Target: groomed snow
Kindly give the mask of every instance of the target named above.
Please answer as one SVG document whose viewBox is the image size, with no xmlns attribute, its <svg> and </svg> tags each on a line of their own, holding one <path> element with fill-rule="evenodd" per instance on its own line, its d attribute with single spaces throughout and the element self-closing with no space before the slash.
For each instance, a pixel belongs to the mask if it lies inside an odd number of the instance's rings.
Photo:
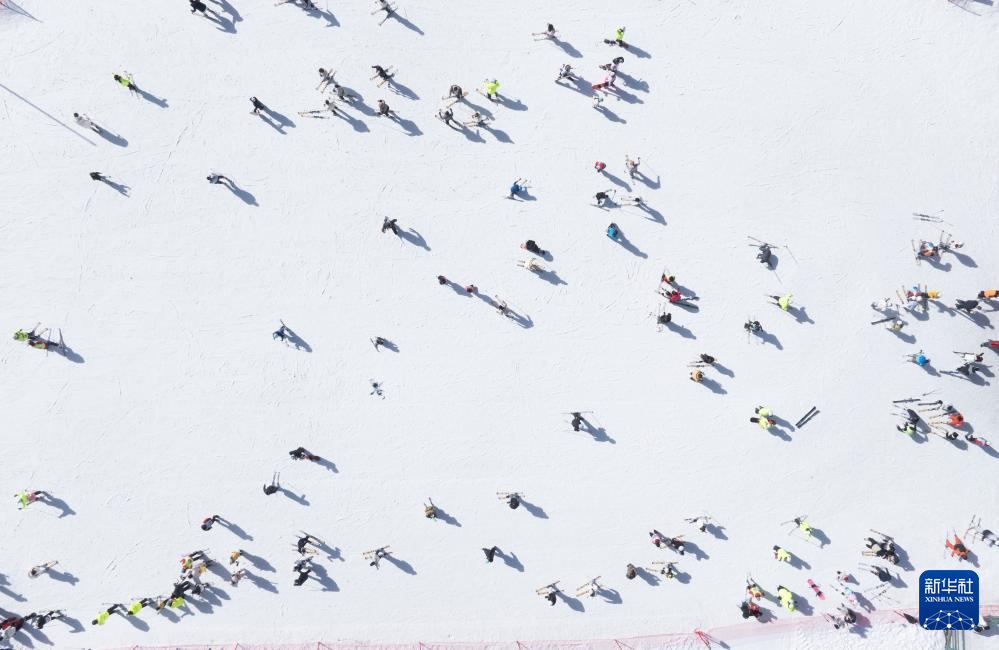
<svg viewBox="0 0 999 650">
<path fill-rule="evenodd" d="M 918 282 L 941 291 L 945 307 L 999 283 L 996 264 L 999 145 L 995 122 L 998 9 L 968 0 L 965 9 L 943 0 L 803 3 L 734 1 L 433 3 L 399 0 L 402 21 L 372 16 L 373 3 L 331 1 L 324 16 L 264 0 L 209 2 L 228 30 L 189 12 L 185 2 L 16 0 L 20 11 L 0 7 L 0 278 L 4 328 L 60 327 L 78 362 L 7 339 L 0 352 L 4 452 L 0 609 L 14 613 L 63 607 L 86 631 L 58 622 L 16 635 L 23 646 L 66 648 L 362 639 L 381 642 L 604 639 L 710 630 L 733 648 L 940 648 L 942 638 L 876 611 L 867 637 L 833 631 L 820 618 L 841 601 L 830 588 L 836 569 L 854 571 L 864 590 L 878 581 L 856 567 L 869 528 L 892 533 L 912 563 L 880 609 L 914 608 L 919 571 L 957 566 L 942 545 L 951 528 L 963 534 L 973 513 L 997 527 L 996 453 L 932 437 L 920 445 L 897 431 L 891 401 L 929 391 L 961 409 L 976 433 L 999 441 L 995 387 L 927 373 L 902 357 L 923 348 L 939 371 L 959 365 L 951 350 L 975 350 L 995 329 L 931 306 L 928 320 L 907 319 L 910 342 L 872 325 L 871 302 Z M 170 592 L 182 555 L 200 547 L 222 562 L 238 547 L 264 559 L 238 587 L 212 576 L 221 592 L 169 618 L 149 610 L 93 628 L 88 623 L 106 604 Z M 433 117 L 451 83 L 474 89 L 486 76 L 499 79 L 503 105 L 469 96 L 496 116 L 492 130 L 455 132 Z M 779 619 L 763 637 L 747 632 L 738 610 L 748 572 L 769 591 L 784 583 L 800 598 L 798 614 L 764 603 Z M 679 558 L 688 584 L 625 580 L 624 566 L 678 558 L 648 544 L 651 529 L 685 535 L 704 555 Z M 364 98 L 365 110 L 347 109 L 352 121 L 298 116 L 323 106 L 315 70 L 322 65 Z M 666 266 L 699 298 L 699 313 L 672 309 L 677 331 L 656 332 L 657 280 Z M 940 225 L 912 220 L 913 211 L 939 215 L 965 248 L 938 268 L 913 261 L 909 240 L 938 237 Z M 620 53 L 622 75 L 600 114 L 586 95 L 552 82 L 568 61 L 592 84 Z M 328 578 L 292 586 L 297 531 L 322 536 L 337 552 L 318 556 Z M 556 579 L 568 593 L 597 575 L 613 595 L 550 606 L 533 592 Z M 814 404 L 821 414 L 784 440 L 747 422 L 761 403 L 792 424 Z M 596 209 L 593 194 L 626 183 L 665 224 L 634 208 Z M 515 266 L 529 237 L 553 253 L 548 281 Z M 999 603 L 995 551 L 977 542 L 983 603 Z M 788 533 L 782 523 L 803 512 L 830 540 L 823 549 Z M 483 300 L 436 284 L 438 273 L 511 306 L 521 321 L 501 317 Z M 731 371 L 707 370 L 715 389 L 689 381 L 687 364 L 703 351 Z M 24 488 L 48 490 L 68 511 L 38 503 L 20 512 L 9 495 Z M 586 409 L 609 441 L 571 432 L 565 412 Z M 756 263 L 747 235 L 777 243 L 776 273 Z M 807 323 L 766 304 L 765 295 L 788 292 L 805 308 Z M 369 81 L 373 64 L 397 66 L 402 95 Z M 252 94 L 293 123 L 277 129 L 249 113 Z M 683 519 L 707 512 L 724 526 L 724 540 L 699 532 Z M 311 353 L 271 340 L 281 318 L 308 343 Z M 749 315 L 761 320 L 773 342 L 749 342 L 741 326 Z M 360 554 L 389 544 L 397 563 L 370 568 Z M 64 580 L 26 577 L 29 567 L 56 558 Z M 378 231 L 384 215 L 394 216 L 421 246 Z M 335 471 L 287 456 L 299 444 L 335 463 Z M 624 53 L 601 42 L 622 24 L 635 47 Z M 151 98 L 133 97 L 111 77 L 125 69 Z M 530 179 L 530 202 L 503 198 L 517 176 Z M 204 533 L 198 524 L 214 513 L 237 524 L 247 540 L 220 525 Z M 73 123 L 74 110 L 119 135 L 104 138 Z M 784 544 L 808 569 L 776 564 L 770 548 Z M 647 183 L 627 180 L 624 155 L 640 156 Z M 131 187 L 127 197 L 87 176 L 96 169 Z M 457 523 L 425 520 L 422 507 L 428 496 Z M 485 564 L 480 547 L 494 544 L 517 559 Z M 212 169 L 236 180 L 239 194 L 204 181 Z M 522 491 L 530 505 L 512 512 L 495 496 Z M 400 114 L 401 125 L 373 115 L 379 97 Z M 532 41 L 550 20 L 566 44 Z M 609 221 L 619 224 L 632 250 L 603 236 Z M 275 470 L 289 494 L 261 494 Z M 393 340 L 399 352 L 372 349 L 375 335 Z M 385 400 L 370 395 L 369 378 L 384 382 Z M 827 589 L 825 602 L 811 594 L 808 577 Z M 616 182 L 592 170 L 604 160 Z"/>
</svg>

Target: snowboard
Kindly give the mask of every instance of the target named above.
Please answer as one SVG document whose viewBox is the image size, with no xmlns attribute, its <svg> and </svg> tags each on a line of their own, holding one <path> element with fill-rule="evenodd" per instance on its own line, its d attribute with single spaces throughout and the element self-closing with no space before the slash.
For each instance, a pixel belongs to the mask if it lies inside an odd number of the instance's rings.
<svg viewBox="0 0 999 650">
<path fill-rule="evenodd" d="M 821 600 L 825 600 L 826 598 L 825 594 L 821 590 L 817 584 L 811 579 L 807 579 L 807 583 L 812 589 L 819 598 Z"/>
</svg>

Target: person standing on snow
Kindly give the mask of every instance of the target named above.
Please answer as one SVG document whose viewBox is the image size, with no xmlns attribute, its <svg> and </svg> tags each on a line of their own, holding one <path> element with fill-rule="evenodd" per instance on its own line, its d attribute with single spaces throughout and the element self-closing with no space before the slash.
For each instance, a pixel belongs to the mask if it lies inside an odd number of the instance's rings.
<svg viewBox="0 0 999 650">
<path fill-rule="evenodd" d="M 911 435 L 916 432 L 916 428 L 920 418 L 918 414 L 912 409 L 906 409 L 906 416 L 902 423 L 896 427 L 898 431 Z"/>
<path fill-rule="evenodd" d="M 210 531 L 216 521 L 217 522 L 222 518 L 218 515 L 214 515 L 204 519 L 201 525 L 201 529 L 204 531 Z"/>
<path fill-rule="evenodd" d="M 101 128 L 94 123 L 88 116 L 84 114 L 74 113 L 73 115 L 75 120 L 82 126 L 91 130 L 99 134 L 103 132 Z"/>
<path fill-rule="evenodd" d="M 485 94 L 487 98 L 494 102 L 498 101 L 498 88 L 500 85 L 496 79 L 486 79 L 483 83 L 485 90 Z"/>
<path fill-rule="evenodd" d="M 383 99 L 377 100 L 378 115 L 381 117 L 392 117 L 392 112 L 389 106 Z"/>
<path fill-rule="evenodd" d="M 631 179 L 635 179 L 638 172 L 638 168 L 642 159 L 639 157 L 633 160 L 626 153 L 625 162 L 625 167 L 628 174 Z"/>
<path fill-rule="evenodd" d="M 921 367 L 925 366 L 930 363 L 930 359 L 926 356 L 922 350 L 919 350 L 919 352 L 911 354 L 906 355 L 909 361 L 915 363 Z"/>
<path fill-rule="evenodd" d="M 488 548 L 482 548 L 483 553 L 484 552 L 487 563 L 493 563 L 496 553 L 500 550 L 495 546 Z"/>
<path fill-rule="evenodd" d="M 570 81 L 574 81 L 575 79 L 572 72 L 572 68 L 570 64 L 563 64 L 560 68 L 558 78 L 554 81 L 557 83 L 561 83 L 562 79 L 566 79 Z"/>
<path fill-rule="evenodd" d="M 773 301 L 773 303 L 776 305 L 782 310 L 786 312 L 789 308 L 793 294 L 789 293 L 782 296 L 772 295 L 768 297 Z"/>
<path fill-rule="evenodd" d="M 778 545 L 773 546 L 774 555 L 775 559 L 780 562 L 790 562 L 792 556 L 787 550 L 783 548 Z"/>
<path fill-rule="evenodd" d="M 255 97 L 251 97 L 250 100 L 253 107 L 251 114 L 259 115 L 261 110 L 266 110 L 267 108 L 260 100 Z"/>
<path fill-rule="evenodd" d="M 381 227 L 381 232 L 384 233 L 388 230 L 391 230 L 393 234 L 398 235 L 399 233 L 398 226 L 396 225 L 398 220 L 397 218 L 389 219 L 386 215 L 383 219 L 383 223 Z"/>
</svg>

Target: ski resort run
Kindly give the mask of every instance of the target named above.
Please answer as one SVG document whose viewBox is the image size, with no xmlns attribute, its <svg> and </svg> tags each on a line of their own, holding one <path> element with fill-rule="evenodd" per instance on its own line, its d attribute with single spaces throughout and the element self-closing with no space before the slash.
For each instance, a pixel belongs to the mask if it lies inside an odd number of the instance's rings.
<svg viewBox="0 0 999 650">
<path fill-rule="evenodd" d="M 919 649 L 990 647 L 999 614 L 999 409 L 995 407 L 999 359 L 999 137 L 991 111 L 999 98 L 999 9 L 986 0 L 851 0 L 808 4 L 742 0 L 443 4 L 410 0 L 204 0 L 95 2 L 0 0 L 0 285 L 7 338 L 0 351 L 6 502 L 0 509 L 0 648 L 643 650 L 656 648 Z M 980 615 L 969 631 L 963 614 L 918 621 L 920 573 L 937 569 L 971 569 L 980 577 Z"/>
</svg>

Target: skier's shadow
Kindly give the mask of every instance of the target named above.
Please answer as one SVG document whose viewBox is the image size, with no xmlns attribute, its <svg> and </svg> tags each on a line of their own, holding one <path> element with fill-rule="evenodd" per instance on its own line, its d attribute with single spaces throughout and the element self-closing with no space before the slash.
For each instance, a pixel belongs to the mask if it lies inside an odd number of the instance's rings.
<svg viewBox="0 0 999 650">
<path fill-rule="evenodd" d="M 33 626 L 29 625 L 23 628 L 31 637 L 46 645 L 53 645 L 52 641 L 40 630 L 39 630 Z"/>
<path fill-rule="evenodd" d="M 595 94 L 592 88 L 592 84 L 588 81 L 580 77 L 574 75 L 570 82 L 571 85 L 564 84 L 560 82 L 555 82 L 560 86 L 574 91 L 586 97 L 591 97 Z"/>
<path fill-rule="evenodd" d="M 10 583 L 6 576 L 4 574 L 0 574 L 0 592 L 13 600 L 17 602 L 26 602 L 27 600 L 24 596 L 9 589 Z"/>
<path fill-rule="evenodd" d="M 779 350 L 783 350 L 783 346 L 777 337 L 773 334 L 764 330 L 757 333 L 757 334 L 763 343 L 769 343 L 773 345 Z"/>
<path fill-rule="evenodd" d="M 312 349 L 310 345 L 289 327 L 285 326 L 285 333 L 287 342 L 294 346 L 298 350 L 303 350 L 308 353 L 312 353 Z"/>
<path fill-rule="evenodd" d="M 233 181 L 231 181 L 225 185 L 234 195 L 248 205 L 255 206 L 259 205 L 254 195 L 248 191 L 241 188 Z"/>
<path fill-rule="evenodd" d="M 224 17 L 213 10 L 209 8 L 204 15 L 208 19 L 217 24 L 217 29 L 226 33 L 236 34 L 236 31 L 234 25 L 229 19 Z"/>
<path fill-rule="evenodd" d="M 313 564 L 313 574 L 314 578 L 322 587 L 321 591 L 339 592 L 340 591 L 339 587 L 333 578 L 329 576 L 324 566 L 317 564 Z"/>
<path fill-rule="evenodd" d="M 78 514 L 63 500 L 55 497 L 50 494 L 48 494 L 44 502 L 45 503 L 52 506 L 60 511 L 59 518 Z"/>
<path fill-rule="evenodd" d="M 347 122 L 356 131 L 354 132 L 363 133 L 370 132 L 369 127 L 362 121 L 348 114 L 346 111 L 340 110 L 335 114 L 340 118 Z"/>
<path fill-rule="evenodd" d="M 519 572 L 524 572 L 525 568 L 522 562 L 520 561 L 515 553 L 507 553 L 501 550 L 497 550 L 497 554 L 503 561 L 505 565 Z"/>
<path fill-rule="evenodd" d="M 974 312 L 970 314 L 962 310 L 958 312 L 958 313 L 976 325 L 982 328 L 995 329 L 991 324 L 989 317 L 985 314 L 979 311 Z"/>
<path fill-rule="evenodd" d="M 636 575 L 650 586 L 655 586 L 659 585 L 660 581 L 659 577 L 655 574 L 641 567 L 636 567 Z"/>
<path fill-rule="evenodd" d="M 478 127 L 490 133 L 498 142 L 510 144 L 514 142 L 505 131 L 493 127 L 488 123 L 483 123 Z"/>
<path fill-rule="evenodd" d="M 639 58 L 649 59 L 652 58 L 650 54 L 636 45 L 629 43 L 626 50 L 634 55 Z"/>
<path fill-rule="evenodd" d="M 521 505 L 533 516 L 542 519 L 547 519 L 549 518 L 546 512 L 541 507 L 531 503 L 526 500 L 522 496 L 520 497 Z"/>
<path fill-rule="evenodd" d="M 792 440 L 791 436 L 781 429 L 776 427 L 772 427 L 767 429 L 768 433 L 786 442 L 791 442 Z"/>
<path fill-rule="evenodd" d="M 476 143 L 485 143 L 485 139 L 479 134 L 477 129 L 471 129 L 463 125 L 462 124 L 460 129 L 457 129 L 470 141 Z"/>
<path fill-rule="evenodd" d="M 856 620 L 854 624 L 848 628 L 849 634 L 855 634 L 862 638 L 867 638 L 868 630 L 872 627 L 871 622 L 867 617 L 857 612 Z"/>
<path fill-rule="evenodd" d="M 713 523 L 708 523 L 705 527 L 705 532 L 707 532 L 713 536 L 717 539 L 722 540 L 728 540 L 728 538 L 724 531 L 724 527 Z"/>
<path fill-rule="evenodd" d="M 734 372 L 716 361 L 711 366 L 721 374 L 727 376 L 731 378 L 735 376 Z"/>
<path fill-rule="evenodd" d="M 413 568 L 411 564 L 398 558 L 391 554 L 388 554 L 382 559 L 390 563 L 408 575 L 417 575 L 417 571 Z"/>
<path fill-rule="evenodd" d="M 168 101 L 164 98 L 160 98 L 144 90 L 140 89 L 136 89 L 137 94 L 147 101 L 156 105 L 162 108 L 168 108 Z"/>
<path fill-rule="evenodd" d="M 623 600 L 619 591 L 608 587 L 601 586 L 597 590 L 597 596 L 601 597 L 607 604 L 622 604 Z"/>
<path fill-rule="evenodd" d="M 511 308 L 507 307 L 507 316 L 519 326 L 525 329 L 529 329 L 533 327 L 534 324 L 532 319 L 528 316 L 520 314 Z"/>
<path fill-rule="evenodd" d="M 303 506 L 307 507 L 311 504 L 306 498 L 305 494 L 299 495 L 291 491 L 284 487 L 280 487 L 279 490 L 281 493 L 291 500 Z"/>
<path fill-rule="evenodd" d="M 599 172 L 614 184 L 625 189 L 625 191 L 631 192 L 631 188 L 629 184 L 623 180 L 612 173 L 605 170 Z"/>
<path fill-rule="evenodd" d="M 446 524 L 457 527 L 462 527 L 461 523 L 453 516 L 437 506 L 435 506 L 436 514 L 436 518 Z"/>
<path fill-rule="evenodd" d="M 399 235 L 400 238 L 410 244 L 422 248 L 427 251 L 431 251 L 431 247 L 427 243 L 424 237 L 419 232 L 412 228 L 408 228 L 407 230 L 400 230 Z"/>
<path fill-rule="evenodd" d="M 555 286 L 564 285 L 568 285 L 568 283 L 559 277 L 557 273 L 553 270 L 549 269 L 547 270 L 538 272 L 536 275 L 540 278 Z"/>
<path fill-rule="evenodd" d="M 690 339 L 697 339 L 696 335 L 694 335 L 692 331 L 685 327 L 675 322 L 671 321 L 666 324 L 666 328 L 673 332 L 680 334 L 682 337 Z"/>
<path fill-rule="evenodd" d="M 806 312 L 806 307 L 797 307 L 789 306 L 788 312 L 793 316 L 798 323 L 814 324 L 815 322 Z"/>
<path fill-rule="evenodd" d="M 262 571 L 271 572 L 276 572 L 276 569 L 264 558 L 244 551 L 242 555 L 253 567 Z"/>
<path fill-rule="evenodd" d="M 651 207 L 643 201 L 634 206 L 648 215 L 646 218 L 651 221 L 665 226 L 667 222 L 664 216 L 658 211 Z"/>
<path fill-rule="evenodd" d="M 710 378 L 704 377 L 700 383 L 706 387 L 714 393 L 722 395 L 727 394 L 727 391 L 716 381 Z"/>
<path fill-rule="evenodd" d="M 418 26 L 399 14 L 397 10 L 389 14 L 389 18 L 398 21 L 400 24 L 421 36 L 425 34 Z"/>
<path fill-rule="evenodd" d="M 620 100 L 630 104 L 642 104 L 645 102 L 635 95 L 615 86 L 608 86 L 607 90 Z"/>
<path fill-rule="evenodd" d="M 85 363 L 84 357 L 83 357 L 68 346 L 66 345 L 64 341 L 60 340 L 60 345 L 58 352 L 68 360 L 74 363 Z M 70 508 L 70 514 L 75 514 Z M 64 502 L 61 502 L 64 506 Z"/>
<path fill-rule="evenodd" d="M 419 96 L 413 91 L 405 85 L 400 83 L 393 78 L 389 80 L 388 85 L 391 92 L 400 96 L 414 100 L 420 100 Z"/>
<path fill-rule="evenodd" d="M 652 181 L 649 177 L 645 176 L 642 172 L 636 172 L 635 179 L 636 180 L 644 184 L 648 187 L 653 190 L 661 188 L 661 180 L 659 176 L 657 176 L 655 181 Z"/>
<path fill-rule="evenodd" d="M 951 271 L 952 265 L 948 262 L 944 262 L 938 257 L 924 257 L 920 259 L 922 259 L 935 269 L 947 272 Z"/>
<path fill-rule="evenodd" d="M 71 573 L 51 569 L 46 572 L 52 579 L 57 581 L 70 584 L 71 586 L 77 584 L 80 579 Z"/>
<path fill-rule="evenodd" d="M 903 342 L 911 344 L 916 342 L 916 338 L 914 336 L 899 330 L 900 331 L 891 330 L 887 330 L 890 332 L 903 341 Z"/>
<path fill-rule="evenodd" d="M 283 135 L 286 134 L 285 127 L 292 128 L 296 126 L 292 120 L 286 116 L 266 106 L 259 115 L 263 121 Z"/>
<path fill-rule="evenodd" d="M 218 523 L 243 540 L 252 541 L 254 538 L 238 525 L 224 518 L 219 517 Z"/>
<path fill-rule="evenodd" d="M 104 178 L 103 182 L 110 187 L 124 196 L 127 197 L 129 196 L 129 192 L 131 188 L 126 184 L 117 182 L 110 179 Z"/>
<path fill-rule="evenodd" d="M 501 105 L 511 110 L 518 111 L 527 111 L 528 106 L 518 99 L 513 99 L 503 95 L 497 95 L 497 102 Z"/>
<path fill-rule="evenodd" d="M 683 541 L 685 554 L 691 554 L 697 561 L 706 560 L 710 557 L 704 550 L 694 543 L 686 540 Z"/>
<path fill-rule="evenodd" d="M 318 8 L 318 5 L 305 9 L 308 14 L 313 17 L 326 19 L 327 23 L 326 27 L 338 27 L 340 24 L 334 15 L 329 11 Z"/>
<path fill-rule="evenodd" d="M 247 570 L 244 574 L 245 578 L 259 588 L 272 593 L 278 593 L 278 589 L 275 583 L 269 580 L 255 574 Z"/>
<path fill-rule="evenodd" d="M 466 97 L 463 101 L 475 112 L 477 112 L 491 120 L 495 118 L 493 114 L 488 108 L 478 105 L 471 101 Z"/>
<path fill-rule="evenodd" d="M 587 433 L 597 442 L 607 442 L 611 444 L 616 444 L 616 440 L 609 436 L 604 427 L 595 427 L 588 424 L 580 429 Z"/>
<path fill-rule="evenodd" d="M 812 527 L 811 530 L 811 536 L 817 540 L 822 548 L 831 543 L 831 541 L 824 531 L 820 529 Z"/>
<path fill-rule="evenodd" d="M 649 93 L 649 88 L 648 83 L 643 80 L 637 80 L 629 75 L 619 70 L 618 69 L 617 75 L 627 86 L 641 92 Z"/>
<path fill-rule="evenodd" d="M 235 24 L 237 22 L 241 22 L 242 18 L 236 9 L 226 0 L 208 0 L 218 5 L 223 13 L 228 13 L 231 17 L 231 33 L 236 33 Z M 230 31 L 228 28 L 226 31 Z"/>
<path fill-rule="evenodd" d="M 953 250 L 949 251 L 956 257 L 959 262 L 965 266 L 973 268 L 977 268 L 977 263 L 968 255 Z"/>
<path fill-rule="evenodd" d="M 635 246 L 620 230 L 617 238 L 619 239 L 613 240 L 630 253 L 640 258 L 647 259 L 648 255 Z"/>
<path fill-rule="evenodd" d="M 810 564 L 802 559 L 798 555 L 794 554 L 791 557 L 788 563 L 789 565 L 798 570 L 808 570 L 812 568 Z"/>
<path fill-rule="evenodd" d="M 559 591 L 558 594 L 559 598 L 565 602 L 573 611 L 580 612 L 584 612 L 585 609 L 582 601 L 563 592 Z"/>
<path fill-rule="evenodd" d="M 929 376 L 939 377 L 940 373 L 935 369 L 929 361 L 921 367 Z"/>
<path fill-rule="evenodd" d="M 422 131 L 416 124 L 416 123 L 410 120 L 402 118 L 396 115 L 395 120 L 408 136 L 413 137 L 423 135 Z"/>
<path fill-rule="evenodd" d="M 102 128 L 98 134 L 108 142 L 117 146 L 126 147 L 129 145 L 128 140 L 117 134 L 108 131 Z"/>
</svg>

